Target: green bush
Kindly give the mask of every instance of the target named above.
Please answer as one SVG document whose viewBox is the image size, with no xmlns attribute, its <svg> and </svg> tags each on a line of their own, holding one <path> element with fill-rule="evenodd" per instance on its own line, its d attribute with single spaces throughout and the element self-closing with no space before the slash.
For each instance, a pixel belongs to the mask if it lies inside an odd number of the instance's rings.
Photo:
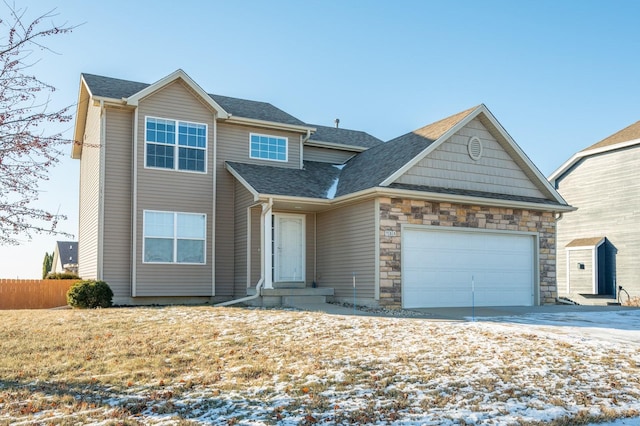
<svg viewBox="0 0 640 426">
<path fill-rule="evenodd" d="M 88 280 L 84 280 L 73 285 L 67 292 L 67 301 L 69 305 L 75 308 L 106 308 L 112 306 L 112 302 L 113 292 L 105 281 Z"/>
<path fill-rule="evenodd" d="M 80 278 L 77 274 L 65 272 L 59 272 L 57 273 L 49 273 L 45 278 L 45 279 L 54 280 L 59 280 L 76 279 L 80 279 Z"/>
</svg>

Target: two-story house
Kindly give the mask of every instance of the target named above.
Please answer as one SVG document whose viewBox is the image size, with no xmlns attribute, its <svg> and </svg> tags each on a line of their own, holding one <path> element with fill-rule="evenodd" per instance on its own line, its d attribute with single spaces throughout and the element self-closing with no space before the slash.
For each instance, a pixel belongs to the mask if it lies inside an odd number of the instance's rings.
<svg viewBox="0 0 640 426">
<path fill-rule="evenodd" d="M 354 289 L 357 303 L 396 307 L 530 305 L 555 302 L 555 215 L 571 209 L 483 104 L 384 143 L 365 132 L 308 124 L 267 103 L 208 94 L 180 69 L 151 85 L 89 74 L 81 75 L 73 157 L 80 160 L 79 275 L 107 281 L 114 291 L 116 303 L 220 302 L 258 292 L 265 304 L 278 288 L 314 288 L 339 300 L 354 300 Z"/>
<path fill-rule="evenodd" d="M 592 303 L 596 300 L 614 302 L 620 297 L 621 301 L 640 296 L 640 264 L 638 260 L 640 252 L 640 181 L 636 178 L 635 169 L 640 163 L 640 125 L 639 121 L 576 153 L 548 177 L 554 186 L 577 211 L 567 214 L 558 222 L 557 239 L 558 292 L 560 296 L 568 298 L 578 303 Z M 619 294 L 620 286 L 624 291 Z"/>
</svg>

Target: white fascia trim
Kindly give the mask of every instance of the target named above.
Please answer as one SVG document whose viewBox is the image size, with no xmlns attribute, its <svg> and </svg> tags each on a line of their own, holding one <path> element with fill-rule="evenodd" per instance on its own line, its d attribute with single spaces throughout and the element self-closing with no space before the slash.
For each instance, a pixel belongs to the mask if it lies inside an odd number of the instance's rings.
<svg viewBox="0 0 640 426">
<path fill-rule="evenodd" d="M 566 203 L 566 202 L 546 178 L 529 158 L 515 141 L 511 137 L 507 131 L 502 126 L 485 105 L 481 105 L 482 111 L 489 120 L 498 130 L 503 137 L 504 137 L 511 147 L 525 163 L 533 174 L 538 178 L 539 183 L 543 185 L 550 195 L 552 195 L 557 202 L 562 203 Z"/>
<path fill-rule="evenodd" d="M 145 97 L 167 85 L 178 79 L 181 79 L 211 107 L 217 113 L 220 118 L 226 118 L 230 115 L 216 102 L 192 79 L 181 69 L 179 69 L 159 80 L 133 95 L 125 99 L 126 104 L 130 105 L 137 106 L 140 100 Z"/>
<path fill-rule="evenodd" d="M 253 202 L 258 201 L 260 194 L 231 166 L 229 164 L 225 163 L 225 168 L 244 186 L 253 196 Z"/>
<path fill-rule="evenodd" d="M 258 127 L 290 131 L 307 134 L 307 132 L 315 132 L 316 128 L 311 127 L 302 125 L 294 125 L 263 120 L 253 119 L 229 115 L 225 117 L 220 116 L 219 118 L 224 118 L 226 123 L 244 125 L 252 125 Z"/>
<path fill-rule="evenodd" d="M 560 212 L 566 212 L 578 210 L 575 207 L 552 205 L 529 202 L 509 200 L 491 199 L 480 197 L 467 196 L 461 195 L 398 189 L 394 188 L 377 187 L 367 189 L 354 193 L 341 196 L 331 200 L 306 197 L 286 196 L 274 194 L 256 194 L 259 200 L 271 199 L 275 202 L 294 202 L 315 205 L 321 205 L 329 207 L 336 207 L 346 203 L 350 203 L 370 198 L 383 196 L 388 197 L 409 198 L 414 199 L 463 204 L 471 204 L 498 207 L 524 209 L 537 211 Z"/>
<path fill-rule="evenodd" d="M 548 177 L 548 180 L 554 183 L 556 179 L 562 175 L 582 158 L 606 152 L 620 149 L 640 144 L 640 139 L 635 139 L 633 140 L 627 141 L 612 145 L 579 152 L 575 154 L 568 160 L 564 163 Z"/>
<path fill-rule="evenodd" d="M 329 148 L 338 150 L 358 152 L 363 152 L 370 148 L 341 144 L 325 142 L 315 141 L 306 141 L 304 145 L 309 146 L 324 148 Z"/>
<path fill-rule="evenodd" d="M 532 202 L 518 201 L 512 200 L 490 199 L 486 198 L 452 194 L 446 194 L 431 192 L 425 192 L 410 190 L 401 190 L 395 189 L 392 191 L 386 190 L 386 188 L 379 188 L 380 194 L 390 196 L 400 196 L 417 199 L 424 199 L 443 202 L 449 202 L 509 208 L 517 208 L 541 211 L 562 212 L 566 212 L 578 210 L 571 206 L 566 206 L 551 205 Z"/>
<path fill-rule="evenodd" d="M 92 98 L 92 94 L 83 76 L 81 78 L 78 94 L 78 98 L 75 117 L 76 119 L 74 127 L 74 138 L 71 155 L 72 159 L 81 159 L 82 147 L 86 125 L 86 119 L 88 111 L 88 105 Z M 87 109 L 84 115 L 84 122 L 80 123 L 77 120 L 80 115 L 80 111 L 83 107 Z M 83 89 L 88 94 L 86 104 L 83 101 Z"/>
<path fill-rule="evenodd" d="M 383 181 L 379 186 L 387 186 L 396 181 L 401 176 L 439 146 L 446 140 L 448 139 L 474 118 L 482 111 L 487 109 L 483 105 L 481 105 L 466 116 L 450 129 L 411 160 Z"/>
</svg>

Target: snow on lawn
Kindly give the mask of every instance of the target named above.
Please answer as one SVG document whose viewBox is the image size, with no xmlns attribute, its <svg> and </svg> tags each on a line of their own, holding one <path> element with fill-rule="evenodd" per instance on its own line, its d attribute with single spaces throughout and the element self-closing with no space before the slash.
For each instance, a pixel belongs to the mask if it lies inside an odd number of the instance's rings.
<svg viewBox="0 0 640 426">
<path fill-rule="evenodd" d="M 474 322 L 450 322 L 419 319 L 344 316 L 271 310 L 175 307 L 171 308 L 110 310 L 91 312 L 93 322 L 102 316 L 118 315 L 137 329 L 154 331 L 153 324 L 161 324 L 190 345 L 190 350 L 210 359 L 211 369 L 222 368 L 219 380 L 198 384 L 198 368 L 163 384 L 161 390 L 151 385 L 130 388 L 112 385 L 100 387 L 100 392 L 78 392 L 75 398 L 88 404 L 86 410 L 67 415 L 54 408 L 44 408 L 34 413 L 9 410 L 2 393 L 7 384 L 0 379 L 0 423 L 22 424 L 55 421 L 106 424 L 112 418 L 145 424 L 175 424 L 186 420 L 194 424 L 283 425 L 314 424 L 431 425 L 483 424 L 494 425 L 550 423 L 579 424 L 640 415 L 640 345 L 631 342 L 628 334 L 621 340 L 603 336 L 638 331 L 603 327 L 597 312 L 578 319 L 559 315 L 518 319 L 512 317 Z M 605 314 L 610 323 L 638 324 L 640 311 L 630 314 Z M 197 335 L 184 336 L 180 333 L 191 323 L 217 337 L 204 343 Z M 240 351 L 244 365 L 229 362 Z M 582 327 L 590 319 L 594 327 Z M 590 334 L 593 329 L 602 330 L 602 334 Z"/>
</svg>

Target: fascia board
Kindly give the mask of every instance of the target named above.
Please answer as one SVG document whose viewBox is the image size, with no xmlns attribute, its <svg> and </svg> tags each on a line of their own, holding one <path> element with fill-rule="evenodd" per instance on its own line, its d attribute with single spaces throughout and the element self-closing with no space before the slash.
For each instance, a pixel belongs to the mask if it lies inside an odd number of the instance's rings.
<svg viewBox="0 0 640 426">
<path fill-rule="evenodd" d="M 568 170 L 582 158 L 610 151 L 612 151 L 640 144 L 640 139 L 632 139 L 634 140 L 627 141 L 612 145 L 578 152 L 575 154 L 548 177 L 549 181 L 553 182 Z"/>
<path fill-rule="evenodd" d="M 445 141 L 458 131 L 479 114 L 484 105 L 481 105 L 470 113 L 421 152 L 411 160 L 383 181 L 379 186 L 387 186 L 393 183 L 401 176 L 432 152 Z"/>
<path fill-rule="evenodd" d="M 179 69 L 168 75 L 126 99 L 126 103 L 130 105 L 137 106 L 140 100 L 145 97 L 167 85 L 178 79 L 182 79 L 189 87 L 203 99 L 205 103 L 215 110 L 219 118 L 226 118 L 230 115 L 216 102 L 192 79 L 181 69 Z"/>
<path fill-rule="evenodd" d="M 282 123 L 273 122 L 264 120 L 253 119 L 229 115 L 226 117 L 218 117 L 224 119 L 225 122 L 230 124 L 251 125 L 258 127 L 273 129 L 284 130 L 291 131 L 299 133 L 315 132 L 316 128 L 300 125 L 294 125 Z"/>
<path fill-rule="evenodd" d="M 560 194 L 559 194 L 547 179 L 540 171 L 508 133 L 488 109 L 486 106 L 482 105 L 484 114 L 505 139 L 512 149 L 517 153 L 520 158 L 543 186 L 556 201 L 563 204 L 567 204 Z"/>
<path fill-rule="evenodd" d="M 552 205 L 530 202 L 494 199 L 459 195 L 398 189 L 385 187 L 376 187 L 337 197 L 333 200 L 304 197 L 287 196 L 268 194 L 259 194 L 259 199 L 266 199 L 271 198 L 277 201 L 286 201 L 297 202 L 335 207 L 343 204 L 381 196 L 386 197 L 397 197 L 464 204 L 472 204 L 493 207 L 513 208 L 553 212 L 564 212 L 575 211 L 576 208 L 569 206 Z"/>
<path fill-rule="evenodd" d="M 82 144 L 85 132 L 88 104 L 91 100 L 92 94 L 83 76 L 81 76 L 78 94 L 78 100 L 76 110 L 76 119 L 74 127 L 72 152 L 71 153 L 71 158 L 76 159 L 80 159 L 82 151 Z M 86 101 L 83 100 L 83 91 L 86 91 Z M 84 107 L 84 112 L 80 109 Z"/>
<path fill-rule="evenodd" d="M 370 148 L 365 147 L 334 143 L 318 141 L 314 141 L 308 140 L 310 141 L 305 142 L 305 146 L 308 146 L 324 148 L 329 148 L 339 150 L 358 152 L 363 152 Z"/>
<path fill-rule="evenodd" d="M 248 191 L 253 195 L 254 201 L 258 200 L 260 194 L 231 166 L 227 163 L 225 163 L 225 167 Z"/>
<path fill-rule="evenodd" d="M 578 210 L 575 207 L 563 205 L 551 205 L 539 203 L 521 201 L 507 200 L 451 194 L 445 194 L 433 192 L 427 192 L 411 190 L 383 188 L 378 188 L 379 195 L 388 196 L 399 196 L 407 198 L 430 200 L 442 202 L 449 202 L 465 204 L 471 204 L 509 208 L 517 208 L 541 211 L 566 212 Z"/>
</svg>

